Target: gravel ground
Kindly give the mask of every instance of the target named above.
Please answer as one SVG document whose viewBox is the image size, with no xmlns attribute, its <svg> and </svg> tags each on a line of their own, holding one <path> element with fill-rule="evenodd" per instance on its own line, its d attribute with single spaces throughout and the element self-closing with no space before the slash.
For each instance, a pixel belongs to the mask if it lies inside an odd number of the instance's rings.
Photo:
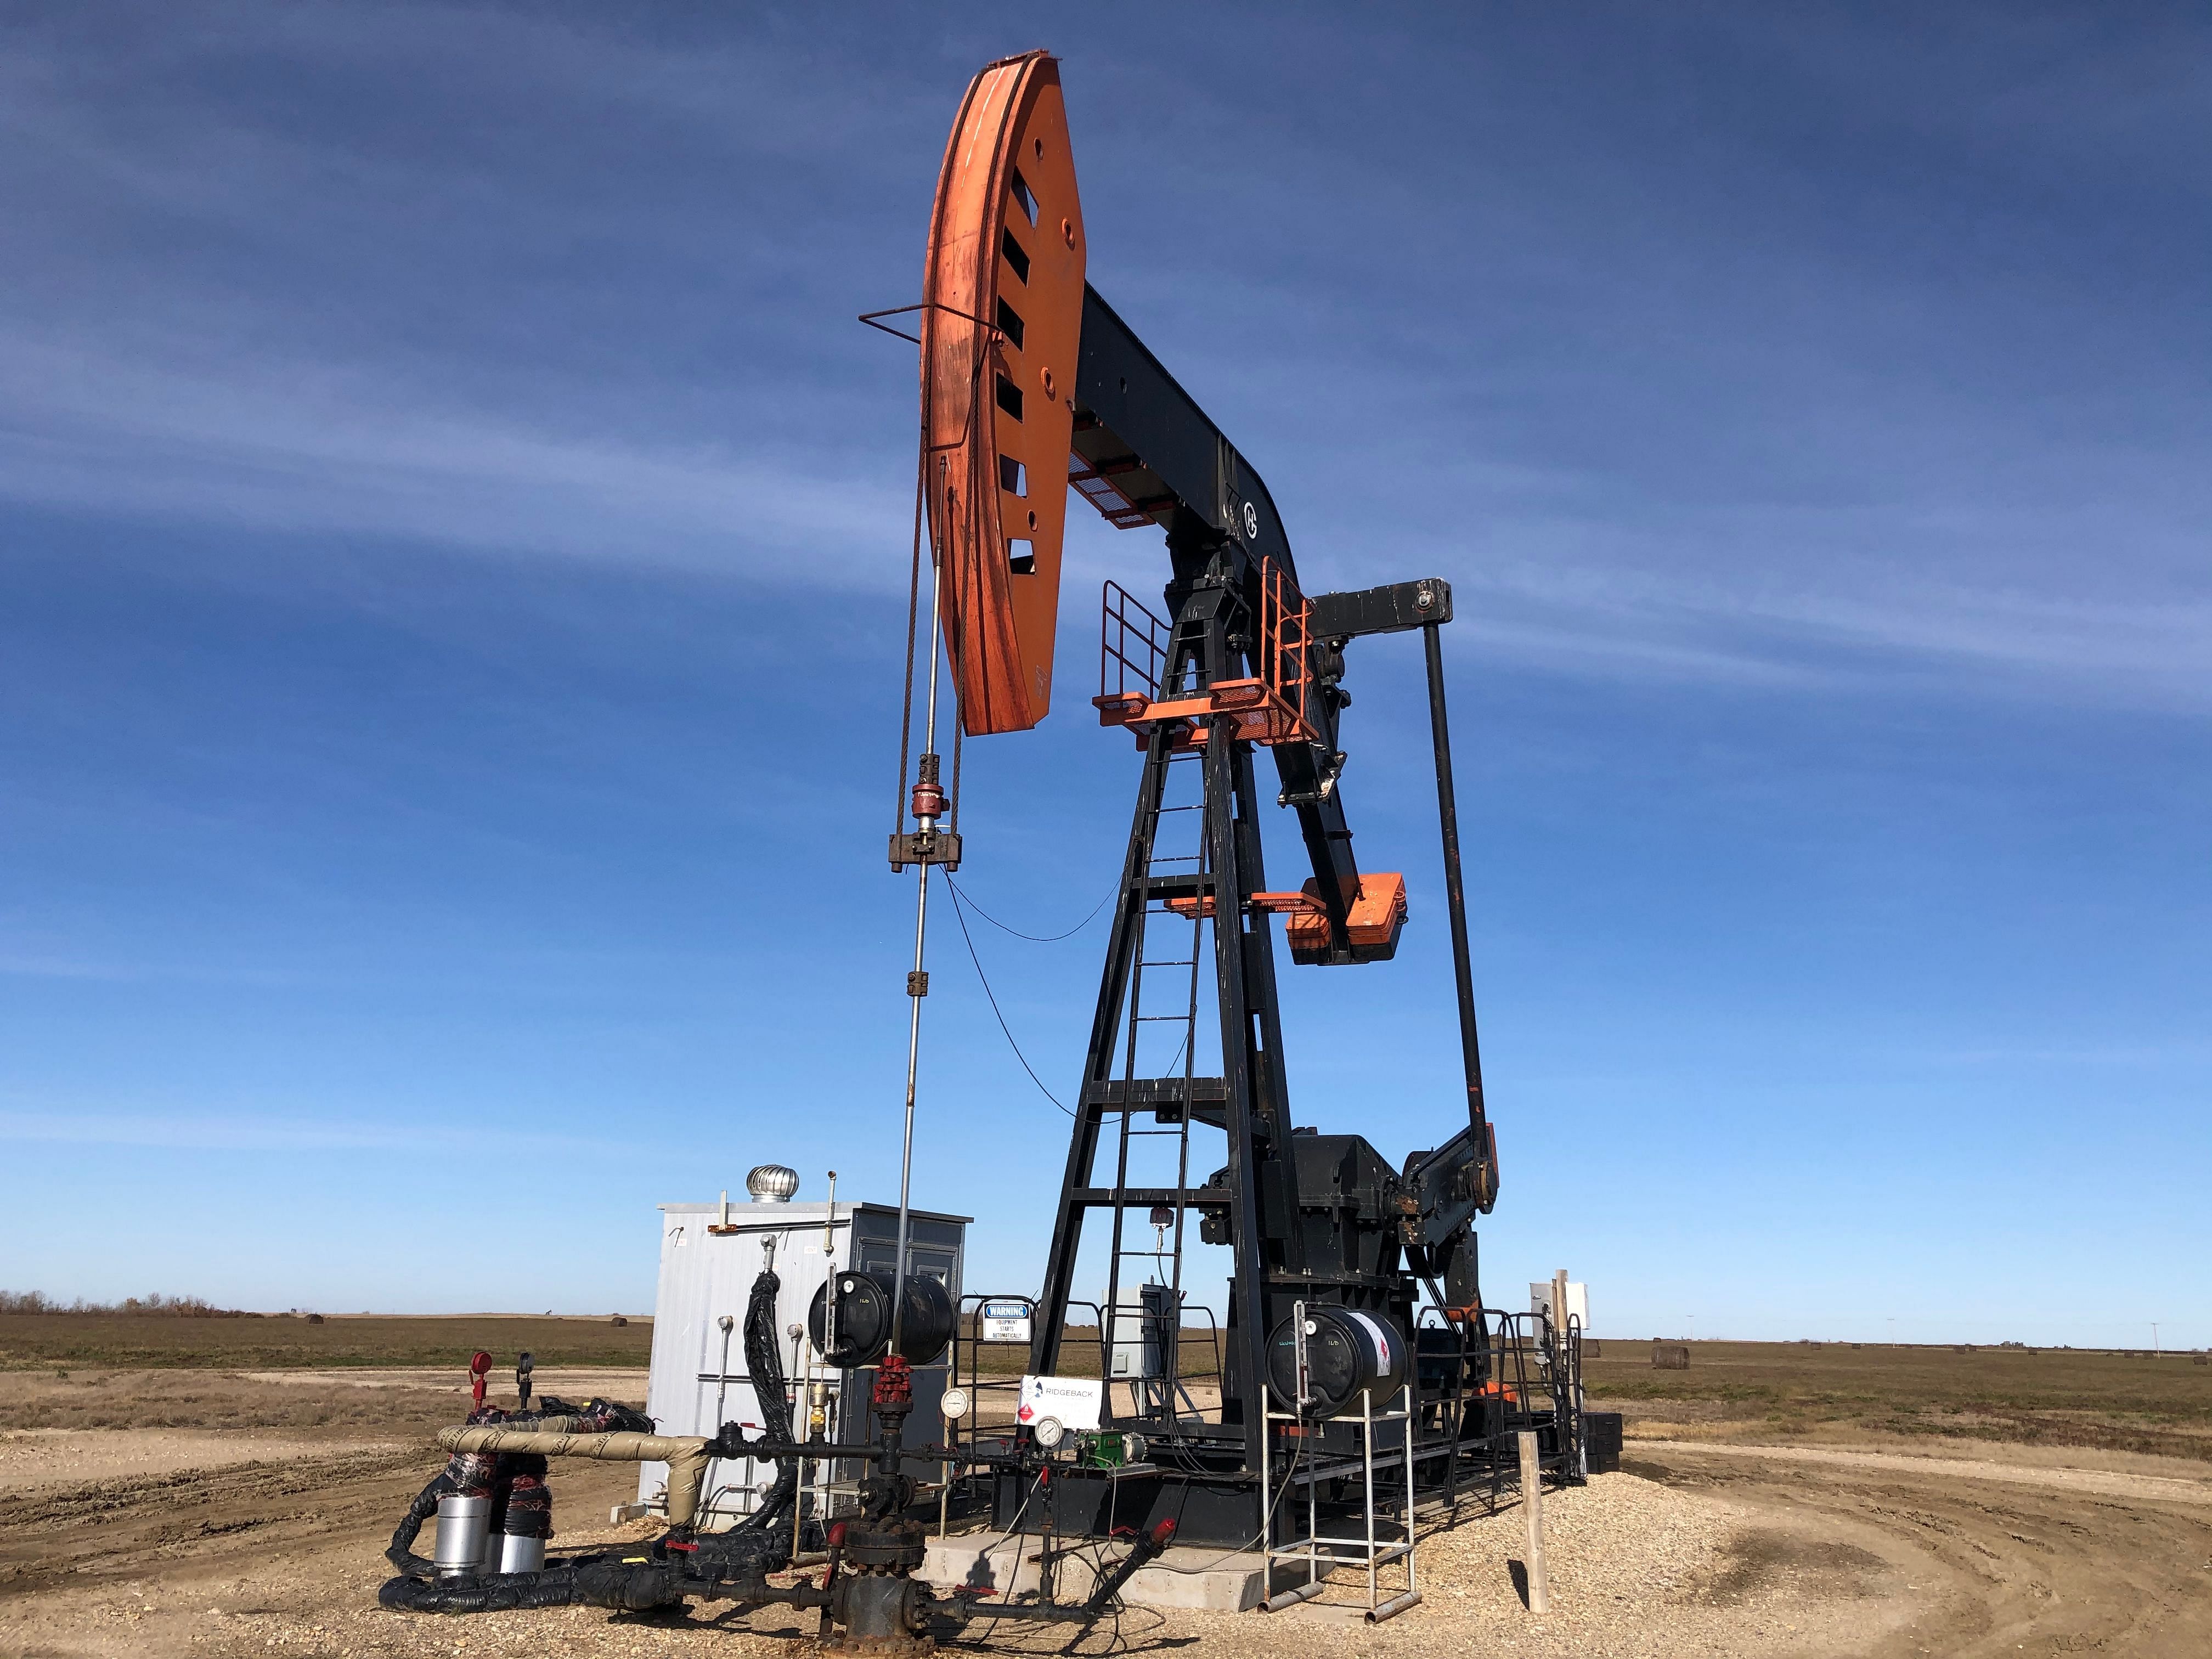
<svg viewBox="0 0 2212 1659">
<path fill-rule="evenodd" d="M 1764 1656 L 1788 1650 L 1797 1637 L 1815 1646 L 1809 1626 L 1842 1600 L 1856 1601 L 1879 1588 L 1875 1573 L 1773 1571 L 1752 1511 L 1721 1498 L 1685 1492 L 1632 1475 L 1615 1474 L 1545 1496 L 1544 1519 L 1550 1611 L 1539 1617 L 1525 1606 L 1525 1516 L 1511 1499 L 1493 1516 L 1475 1513 L 1423 1535 L 1415 1563 L 1424 1603 L 1376 1627 L 1358 1620 L 1364 1601 L 1364 1576 L 1338 1575 L 1348 1583 L 1317 1602 L 1270 1618 L 1209 1620 L 1188 1633 L 1205 1635 L 1208 1650 L 1223 1653 L 1352 1650 L 1362 1656 L 1506 1652 L 1532 1656 Z"/>
<path fill-rule="evenodd" d="M 1147 1651 L 1194 1644 L 1226 1655 L 1421 1655 L 1502 1650 L 1530 1655 L 1749 1656 L 1778 1652 L 1776 1639 L 1833 1598 L 1838 1585 L 1769 1580 L 1736 1594 L 1748 1512 L 1729 1502 L 1617 1474 L 1547 1497 L 1547 1539 L 1553 1610 L 1540 1619 L 1526 1611 L 1517 1586 L 1525 1525 L 1512 1503 L 1487 1516 L 1473 1505 L 1457 1523 L 1425 1531 L 1418 1563 L 1425 1603 L 1376 1628 L 1358 1621 L 1353 1585 L 1286 1614 L 1214 1615 L 1133 1610 L 1080 1643 L 1079 1652 Z M 0 1652 L 40 1656 L 148 1654 L 348 1656 L 365 1659 L 455 1653 L 493 1656 L 578 1656 L 578 1659 L 702 1652 L 811 1659 L 812 1617 L 771 1608 L 714 1624 L 708 1607 L 687 1618 L 629 1617 L 586 1608 L 516 1613 L 456 1620 L 386 1613 L 373 1604 L 383 1573 L 368 1539 L 345 1547 L 287 1551 L 257 1571 L 112 1584 L 71 1607 L 66 1632 L 45 1619 L 15 1628 L 23 1645 L 6 1645 L 9 1609 L 0 1605 Z M 1041 1654 L 1061 1650 L 1066 1632 L 1030 1633 L 1007 1624 L 989 1633 L 991 1648 Z M 648 1522 L 619 1528 L 564 1525 L 561 1547 L 652 1534 Z M 570 1517 L 593 1495 L 570 1481 L 562 1494 Z"/>
<path fill-rule="evenodd" d="M 1133 1610 L 1073 1647 L 1085 1656 L 1200 1645 L 1229 1659 L 1386 1659 L 1499 1653 L 1620 1659 L 2010 1659 L 2020 1653 L 2108 1652 L 2141 1659 L 2202 1659 L 2212 1651 L 2212 1506 L 2197 1467 L 2172 1460 L 2157 1474 L 1978 1459 L 1963 1444 L 1942 1455 L 1635 1442 L 1629 1471 L 1547 1497 L 1547 1550 L 1553 1607 L 1539 1618 L 1521 1600 L 1523 1516 L 1510 1500 L 1493 1516 L 1473 1502 L 1455 1523 L 1425 1529 L 1418 1566 L 1425 1603 L 1377 1627 L 1359 1623 L 1349 1583 L 1326 1599 L 1280 1614 L 1209 1615 Z M 452 1654 L 554 1659 L 728 1653 L 735 1659 L 813 1659 L 813 1616 L 770 1609 L 714 1622 L 712 1605 L 690 1614 L 630 1616 L 580 1608 L 452 1620 L 386 1613 L 375 1607 L 382 1546 L 401 1508 L 441 1460 L 396 1422 L 441 1412 L 435 1394 L 357 1410 L 365 1391 L 203 1377 L 191 1401 L 159 1379 L 141 1386 L 116 1373 L 93 1391 L 122 1418 L 195 1408 L 220 1420 L 274 1404 L 301 1414 L 267 1431 L 134 1427 L 17 1437 L 8 1450 L 47 1455 L 40 1480 L 0 1490 L 0 1659 L 223 1658 L 398 1659 Z M 650 1522 L 612 1529 L 601 1523 L 635 1482 L 625 1466 L 570 1464 L 556 1474 L 557 1549 L 651 1535 Z M 1060 1633 L 989 1632 L 991 1648 L 1040 1655 L 1064 1650 Z M 321 1436 L 292 1425 L 327 1409 L 341 1415 Z M 75 1379 L 52 1410 L 77 1412 Z"/>
</svg>

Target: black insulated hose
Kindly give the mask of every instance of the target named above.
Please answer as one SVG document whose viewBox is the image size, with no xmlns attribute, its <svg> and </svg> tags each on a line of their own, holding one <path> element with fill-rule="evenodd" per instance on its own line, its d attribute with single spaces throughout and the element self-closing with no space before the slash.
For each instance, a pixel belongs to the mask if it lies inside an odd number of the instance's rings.
<svg viewBox="0 0 2212 1659">
<path fill-rule="evenodd" d="M 436 1514 L 441 1498 L 453 1494 L 493 1496 L 501 1511 L 490 1532 L 541 1537 L 551 1536 L 550 1493 L 545 1484 L 546 1462 L 538 1455 L 457 1453 L 413 1500 L 386 1547 L 386 1557 L 403 1578 L 434 1579 L 438 1572 L 434 1563 L 411 1553 L 424 1522 Z M 634 1409 L 596 1397 L 581 1407 L 547 1395 L 535 1411 L 507 1413 L 488 1407 L 471 1413 L 469 1422 L 525 1426 L 550 1419 L 573 1419 L 580 1432 L 652 1432 L 653 1420 Z M 523 1498 L 522 1513 L 514 1515 L 514 1525 L 506 1524 L 519 1494 Z M 400 1579 L 386 1587 L 386 1606 L 402 1605 L 390 1598 Z M 558 1601 L 527 1605 L 566 1605 Z"/>
<path fill-rule="evenodd" d="M 418 1492 L 393 1534 L 385 1554 L 395 1570 L 404 1576 L 428 1578 L 436 1575 L 434 1563 L 411 1553 L 411 1549 L 425 1520 L 434 1515 L 444 1495 L 463 1492 L 461 1485 L 454 1480 L 450 1464 Z"/>
<path fill-rule="evenodd" d="M 761 1419 L 769 1439 L 788 1443 L 795 1440 L 793 1415 L 780 1353 L 775 1309 L 781 1280 L 772 1269 L 763 1269 L 750 1291 L 744 1323 L 744 1352 Z M 797 1459 L 779 1460 L 775 1480 L 758 1508 L 732 1531 L 739 1533 L 757 1532 L 773 1524 L 793 1502 L 800 1479 Z"/>
<path fill-rule="evenodd" d="M 390 1610 L 452 1614 L 581 1605 L 641 1612 L 679 1601 L 684 1595 L 670 1566 L 658 1563 L 630 1563 L 599 1557 L 536 1572 L 432 1581 L 404 1576 L 388 1580 L 379 1591 L 379 1604 Z"/>
</svg>

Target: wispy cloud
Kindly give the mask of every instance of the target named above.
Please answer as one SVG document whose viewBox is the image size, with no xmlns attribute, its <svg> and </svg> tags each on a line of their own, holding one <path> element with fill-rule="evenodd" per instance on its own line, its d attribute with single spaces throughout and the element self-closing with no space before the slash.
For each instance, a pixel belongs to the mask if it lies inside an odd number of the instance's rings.
<svg viewBox="0 0 2212 1659">
<path fill-rule="evenodd" d="M 146 977 L 144 970 L 125 964 L 95 961 L 72 955 L 43 955 L 14 951 L 0 954 L 0 976 L 33 980 L 51 980 L 123 983 Z"/>
<path fill-rule="evenodd" d="M 298 532 L 303 558 L 331 534 L 895 594 L 908 523 L 909 364 L 844 341 L 854 309 L 909 294 L 930 173 L 961 54 L 829 51 L 861 21 L 801 33 L 760 18 L 681 39 L 608 21 L 481 6 L 301 7 L 229 9 L 218 27 L 167 15 L 98 52 L 64 23 L 23 35 L 0 69 L 0 204 L 16 239 L 0 355 L 0 499 L 69 512 Z M 1100 125 L 1084 163 L 1101 228 L 1160 215 L 1161 233 L 1098 247 L 1097 265 L 1275 482 L 1314 573 L 1353 585 L 1377 579 L 1378 542 L 1462 585 L 1462 637 L 1505 659 L 1577 675 L 1802 689 L 1920 688 L 2212 708 L 2212 607 L 2200 568 L 2202 388 L 2186 365 L 2148 350 L 2127 309 L 2021 246 L 1964 279 L 1929 263 L 1929 215 L 1899 182 L 1851 238 L 1790 204 L 1833 186 L 1812 154 L 1743 149 L 1742 175 L 1709 160 L 1659 207 L 1620 132 L 1568 134 L 1514 165 L 1471 148 L 1556 118 L 1492 85 L 1479 133 L 1422 128 L 1431 172 L 1378 149 L 1364 94 L 1303 124 L 1191 83 L 1176 88 L 1245 201 L 1234 243 L 1171 233 L 1218 216 L 1218 188 L 1190 180 L 1188 127 L 1156 128 L 1131 113 L 1153 68 L 1071 57 L 1069 75 Z M 2000 90 L 1850 117 L 1951 166 L 2027 106 Z M 1867 65 L 1861 31 L 1831 24 L 1810 58 L 1783 32 L 1723 23 L 1705 44 L 1803 73 L 1845 110 Z M 1998 309 L 2067 349 L 2051 377 L 2002 330 L 1948 362 L 1942 318 Z M 2098 143 L 2132 166 L 2189 107 L 2194 82 L 2170 84 Z M 1419 210 L 1431 221 L 1391 306 L 1374 305 L 1372 241 Z M 2109 121 L 2111 66 L 2063 79 L 2074 119 Z M 1330 32 L 1304 24 L 1285 38 L 1310 55 Z M 1412 54 L 1417 42 L 1385 30 L 1375 50 Z M 2035 167 L 2076 166 L 2046 144 Z"/>
<path fill-rule="evenodd" d="M 516 550 L 889 591 L 902 584 L 895 559 L 822 557 L 823 548 L 892 547 L 906 530 L 911 495 L 896 481 L 811 472 L 790 458 L 742 454 L 706 441 L 654 447 L 455 404 L 367 369 L 295 361 L 199 364 L 117 356 L 90 342 L 0 332 L 0 494 L 35 504 L 309 532 L 345 532 L 404 537 L 459 548 Z"/>
<path fill-rule="evenodd" d="M 2081 1047 L 2019 1045 L 1929 1051 L 1905 1056 L 1934 1063 L 1971 1066 L 2039 1066 L 2049 1065 L 2119 1068 L 2163 1067 L 2197 1065 L 2212 1059 L 2212 1042 L 2183 1042 Z"/>
<path fill-rule="evenodd" d="M 223 1116 L 85 1113 L 74 1111 L 0 1109 L 0 1142 L 234 1152 L 367 1151 L 450 1152 L 491 1145 L 493 1136 L 435 1127 L 384 1127 L 316 1121 Z"/>
<path fill-rule="evenodd" d="M 694 331 L 702 316 L 787 310 L 793 242 L 738 198 L 713 218 L 695 217 L 713 165 L 821 162 L 817 109 L 770 51 L 652 45 L 620 33 L 472 7 L 350 8 L 238 9 L 222 27 L 148 27 L 125 50 L 25 33 L 0 67 L 0 125 L 14 141 L 0 180 L 17 238 L 0 348 L 0 498 L 48 508 L 301 533 L 395 538 L 465 551 L 526 552 L 845 589 L 898 586 L 897 560 L 853 555 L 903 539 L 909 483 L 844 437 L 843 392 L 811 376 L 764 378 L 757 350 L 702 362 Z M 500 109 L 515 131 L 556 110 L 573 121 L 592 109 L 631 146 L 681 127 L 679 185 L 659 204 L 580 183 L 560 160 L 516 151 L 502 136 L 460 149 L 416 138 L 408 112 L 453 95 L 492 60 Z M 275 62 L 334 96 L 398 97 L 395 122 L 349 130 L 262 97 L 226 97 L 244 66 Z M 594 287 L 609 248 L 629 247 L 684 291 L 621 296 Z M 842 140 L 896 117 L 897 98 L 875 97 Z M 851 326 L 842 305 L 814 321 Z"/>
<path fill-rule="evenodd" d="M 1455 560 L 1462 633 L 1515 659 L 1628 678 L 1702 679 L 1831 690 L 1874 685 L 1943 684 L 2002 695 L 2117 702 L 2201 712 L 2212 708 L 2212 602 L 2131 603 L 1975 586 L 1956 580 L 1896 578 L 1878 594 L 1803 585 L 1786 591 L 1771 576 L 1741 584 L 1706 575 L 1660 574 L 1647 568 L 1567 564 L 1540 570 L 1522 562 L 1504 569 Z"/>
</svg>

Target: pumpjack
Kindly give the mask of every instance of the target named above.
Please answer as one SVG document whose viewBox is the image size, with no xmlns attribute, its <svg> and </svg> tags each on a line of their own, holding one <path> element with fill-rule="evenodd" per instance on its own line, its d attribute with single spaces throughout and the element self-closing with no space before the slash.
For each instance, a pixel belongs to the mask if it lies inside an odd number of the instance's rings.
<svg viewBox="0 0 2212 1659">
<path fill-rule="evenodd" d="M 515 1413 L 484 1407 L 478 1355 L 476 1413 L 437 1437 L 451 1459 L 394 1533 L 383 1606 L 443 1614 L 572 1604 L 647 1610 L 695 1599 L 816 1610 L 825 1651 L 921 1659 L 942 1634 L 981 1619 L 1093 1626 L 1172 1541 L 1266 1550 L 1302 1540 L 1312 1577 L 1270 1607 L 1322 1589 L 1321 1530 L 1363 1485 L 1370 1619 L 1419 1602 L 1410 1572 L 1416 1504 L 1505 1470 L 1514 1433 L 1538 1431 L 1546 1469 L 1576 1477 L 1579 1347 L 1571 1328 L 1483 1306 L 1474 1222 L 1497 1200 L 1498 1148 L 1483 1097 L 1440 648 L 1453 592 L 1435 576 L 1309 596 L 1271 494 L 1256 470 L 1085 279 L 1085 241 L 1056 60 L 1036 52 L 989 64 L 973 79 L 945 150 L 931 225 L 922 301 L 862 319 L 919 313 L 921 410 L 913 616 L 918 622 L 926 522 L 933 616 L 925 740 L 888 848 L 894 869 L 919 868 L 906 1124 L 910 1163 L 930 874 L 958 867 L 959 740 L 1031 728 L 1049 712 L 1068 495 L 1080 495 L 1116 527 L 1165 532 L 1159 613 L 1112 581 L 1103 602 L 1098 722 L 1132 736 L 1144 757 L 1041 1293 L 1011 1300 L 1030 1311 L 1029 1383 L 1088 1383 L 1098 1416 L 1069 1444 L 1056 1418 L 975 1410 L 981 1321 L 908 1267 L 905 1179 L 897 1267 L 832 1273 L 816 1297 L 807 1328 L 825 1363 L 867 1395 L 875 1435 L 842 1443 L 803 1425 L 779 1356 L 776 1273 L 764 1263 L 744 1316 L 745 1363 L 764 1422 L 677 1437 L 609 1402 L 530 1404 L 526 1355 Z M 1463 1124 L 1395 1164 L 1358 1133 L 1320 1133 L 1293 1117 L 1278 993 L 1276 920 L 1293 964 L 1342 969 L 1391 960 L 1410 915 L 1405 877 L 1360 867 L 1345 802 L 1345 680 L 1354 641 L 1414 631 L 1423 635 L 1465 1091 Z M 665 1462 L 668 1530 L 656 1540 L 549 1558 L 548 1457 Z M 1036 1594 L 968 1581 L 942 1595 L 924 1584 L 923 1474 L 1015 1534 L 1044 1534 L 1040 1553 L 1011 1552 L 1011 1589 L 1040 1563 Z M 1230 1278 L 1210 1382 L 1186 1364 L 1186 1255 L 1194 1216 L 1197 1246 L 1226 1248 Z M 1264 867 L 1257 755 L 1265 750 L 1311 871 L 1296 889 L 1271 888 Z M 721 1533 L 703 1527 L 699 1497 L 709 1468 L 746 1458 L 777 1469 L 745 1522 Z M 943 1443 L 908 1440 L 912 1365 L 933 1364 L 951 1343 L 956 1372 Z M 1055 1595 L 1052 1540 L 1121 1538 L 1120 1557 L 1085 1548 L 1093 1583 L 1082 1600 Z M 950 791 L 935 742 L 939 634 L 958 712 Z M 1103 1249 L 1103 1304 L 1076 1299 L 1086 1232 Z M 801 1470 L 827 1467 L 841 1498 L 809 1515 Z M 1395 1543 L 1376 1533 L 1377 1477 L 1395 1483 Z M 1406 1591 L 1378 1601 L 1376 1567 L 1395 1557 L 1407 1565 Z M 440 1517 L 435 1560 L 412 1553 L 423 1519 Z M 1095 1368 L 1070 1358 L 1086 1328 L 1099 1347 Z M 824 1559 L 824 1582 L 786 1571 Z"/>
<path fill-rule="evenodd" d="M 1036 52 L 989 64 L 972 82 L 946 149 L 933 210 L 917 342 L 921 352 L 920 479 L 939 620 L 964 737 L 1027 730 L 1049 711 L 1067 498 L 1079 495 L 1117 529 L 1164 532 L 1166 576 L 1157 613 L 1114 581 L 1104 588 L 1097 715 L 1133 736 L 1144 758 L 1028 1358 L 1030 1373 L 1050 1376 L 1064 1361 L 1086 1234 L 1103 1245 L 1103 1307 L 1092 1304 L 1102 1353 L 1131 1338 L 1159 1362 L 1122 1407 L 1112 1395 L 1100 1429 L 1139 1434 L 1168 1460 L 1152 1485 L 1066 1472 L 1054 1478 L 1053 1528 L 1075 1534 L 1172 1518 L 1188 1541 L 1247 1542 L 1261 1531 L 1260 1496 L 1285 1431 L 1270 1427 L 1269 1388 L 1312 1401 L 1317 1352 L 1412 1382 L 1431 1452 L 1411 1454 L 1425 1477 L 1458 1480 L 1502 1398 L 1479 1287 L 1474 1218 L 1495 1204 L 1499 1164 L 1481 1084 L 1439 637 L 1453 613 L 1449 583 L 1431 576 L 1342 592 L 1304 593 L 1286 528 L 1261 474 L 1085 277 L 1085 236 L 1056 60 Z M 1354 641 L 1418 631 L 1425 643 L 1465 1088 L 1465 1121 L 1447 1140 L 1392 1163 L 1358 1133 L 1323 1133 L 1295 1121 L 1282 1041 L 1274 927 L 1280 917 L 1292 963 L 1343 968 L 1390 960 L 1409 915 L 1404 877 L 1361 869 L 1345 802 L 1345 679 Z M 1201 1407 L 1181 1376 L 1187 1231 L 1194 1215 L 1199 1243 L 1228 1247 L 1231 1262 L 1217 1409 Z M 933 743 L 925 742 L 910 805 L 890 845 L 895 869 L 960 862 Z M 1257 751 L 1273 759 L 1278 807 L 1294 813 L 1310 874 L 1295 890 L 1270 888 L 1263 866 Z M 1018 1470 L 996 1476 L 1001 1522 L 1036 1496 Z M 1202 1133 L 1219 1136 L 1219 1166 L 1206 1177 Z"/>
</svg>

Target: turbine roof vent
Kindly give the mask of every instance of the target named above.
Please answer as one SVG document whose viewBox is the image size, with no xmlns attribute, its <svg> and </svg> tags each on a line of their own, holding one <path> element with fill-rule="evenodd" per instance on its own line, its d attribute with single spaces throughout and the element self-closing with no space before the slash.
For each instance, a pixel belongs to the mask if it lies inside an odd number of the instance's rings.
<svg viewBox="0 0 2212 1659">
<path fill-rule="evenodd" d="M 746 1177 L 746 1188 L 756 1202 L 787 1203 L 799 1188 L 799 1176 L 794 1170 L 780 1164 L 770 1164 L 755 1167 Z"/>
</svg>

